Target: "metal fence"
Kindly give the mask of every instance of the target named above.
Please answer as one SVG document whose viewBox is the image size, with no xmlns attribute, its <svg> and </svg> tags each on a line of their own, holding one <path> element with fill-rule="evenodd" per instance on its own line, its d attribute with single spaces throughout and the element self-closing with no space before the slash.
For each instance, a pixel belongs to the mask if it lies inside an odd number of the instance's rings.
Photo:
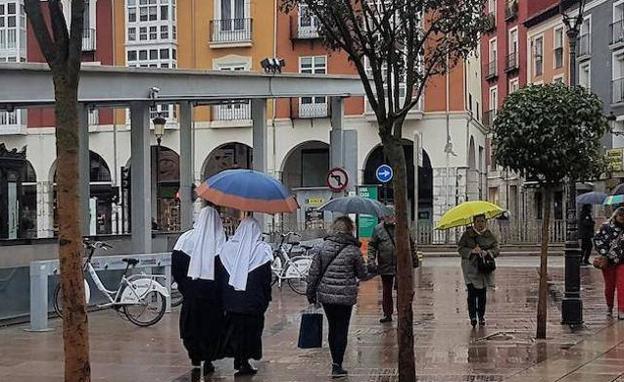
<svg viewBox="0 0 624 382">
<path fill-rule="evenodd" d="M 236 19 L 229 19 L 211 20 L 211 41 L 214 43 L 229 43 L 246 42 L 251 41 L 252 29 L 252 19 L 248 18 L 240 18 Z"/>
</svg>

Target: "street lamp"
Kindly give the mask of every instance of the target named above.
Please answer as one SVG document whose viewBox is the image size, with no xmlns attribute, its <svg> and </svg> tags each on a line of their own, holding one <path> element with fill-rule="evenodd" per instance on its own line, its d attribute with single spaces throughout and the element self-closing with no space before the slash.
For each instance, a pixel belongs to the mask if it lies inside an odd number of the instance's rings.
<svg viewBox="0 0 624 382">
<path fill-rule="evenodd" d="M 576 179 L 570 177 L 569 181 L 567 207 L 567 226 L 565 248 L 565 288 L 564 297 L 562 303 L 562 324 L 571 325 L 579 325 L 583 323 L 583 306 L 580 293 L 580 276 L 581 252 L 578 242 L 576 222 Z M 576 56 L 576 48 L 581 26 L 583 21 L 583 13 L 586 0 L 579 0 L 578 13 L 576 16 L 570 16 L 566 11 L 566 5 L 570 5 L 570 1 L 561 0 L 559 4 L 559 8 L 562 19 L 567 29 L 566 34 L 568 38 L 569 48 L 569 61 L 570 85 L 574 87 L 577 83 Z"/>
<path fill-rule="evenodd" d="M 161 140 L 165 133 L 166 119 L 162 117 L 160 113 L 152 120 L 154 127 L 154 134 L 156 138 L 157 142 L 156 163 L 156 199 L 157 215 L 156 220 L 159 227 L 160 227 L 160 166 L 160 158 Z"/>
</svg>

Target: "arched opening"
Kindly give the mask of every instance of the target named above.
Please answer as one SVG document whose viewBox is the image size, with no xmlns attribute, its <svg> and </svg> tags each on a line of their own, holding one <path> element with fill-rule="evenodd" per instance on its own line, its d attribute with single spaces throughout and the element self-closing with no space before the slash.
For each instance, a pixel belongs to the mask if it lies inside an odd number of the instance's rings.
<svg viewBox="0 0 624 382">
<path fill-rule="evenodd" d="M 37 211 L 36 174 L 31 164 L 26 158 L 26 150 L 7 150 L 4 144 L 0 144 L 0 239 L 33 238 L 37 236 Z"/>
<path fill-rule="evenodd" d="M 330 167 L 330 148 L 328 144 L 320 141 L 307 141 L 296 146 L 286 156 L 282 166 L 282 181 L 295 195 L 301 207 L 296 213 L 283 216 L 283 223 L 288 230 L 295 230 L 299 231 L 324 227 L 327 219 L 332 217 L 316 210 L 318 207 L 331 198 L 332 192 L 326 187 L 326 177 Z"/>
<path fill-rule="evenodd" d="M 418 176 L 418 210 L 414 202 L 415 195 L 414 146 L 413 142 L 407 140 L 403 140 L 403 147 L 405 155 L 407 168 L 407 174 L 408 200 L 410 208 L 409 218 L 413 221 L 416 219 L 428 222 L 432 220 L 433 206 L 433 173 L 429 156 L 427 152 L 423 149 L 423 154 L 422 167 L 419 167 Z M 364 185 L 378 185 L 378 200 L 390 204 L 394 204 L 394 195 L 392 181 L 384 185 L 376 179 L 376 171 L 379 166 L 388 162 L 383 152 L 383 147 L 379 145 L 372 150 L 367 159 L 364 170 Z"/>
<path fill-rule="evenodd" d="M 253 168 L 253 149 L 249 146 L 242 143 L 235 142 L 231 142 L 222 145 L 213 150 L 208 156 L 204 162 L 202 170 L 202 181 L 226 169 L 237 169 L 235 168 L 249 169 Z M 233 233 L 242 217 L 241 212 L 237 210 L 228 208 L 219 208 L 221 214 L 224 226 L 227 233 Z"/>
<path fill-rule="evenodd" d="M 165 146 L 151 146 L 151 168 L 152 200 L 152 214 L 155 218 L 153 228 L 160 231 L 180 231 L 180 202 L 178 197 L 178 193 L 180 185 L 180 159 L 178 154 L 173 150 Z"/>
<path fill-rule="evenodd" d="M 89 150 L 89 186 L 90 190 L 89 207 L 90 214 L 89 235 L 112 234 L 112 204 L 117 201 L 117 191 L 112 188 L 112 180 L 110 170 L 105 160 L 98 154 Z M 54 167 L 53 186 L 53 202 L 54 234 L 57 235 L 58 231 L 57 194 L 57 187 L 56 183 L 57 169 Z"/>
</svg>

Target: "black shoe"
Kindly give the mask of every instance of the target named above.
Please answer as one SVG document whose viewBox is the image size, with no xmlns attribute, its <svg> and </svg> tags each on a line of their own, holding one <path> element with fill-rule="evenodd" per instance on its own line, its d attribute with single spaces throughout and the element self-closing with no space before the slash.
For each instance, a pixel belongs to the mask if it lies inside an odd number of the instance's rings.
<svg viewBox="0 0 624 382">
<path fill-rule="evenodd" d="M 471 319 L 471 324 L 474 329 L 476 327 L 478 322 L 477 321 L 476 319 Z"/>
<path fill-rule="evenodd" d="M 247 361 L 245 361 L 241 363 L 240 367 L 236 373 L 234 375 L 235 377 L 242 376 L 252 376 L 257 374 L 257 369 L 251 366 L 251 364 Z"/>
<path fill-rule="evenodd" d="M 191 371 L 191 382 L 200 382 L 201 380 L 201 367 L 193 367 L 193 369 Z"/>
<path fill-rule="evenodd" d="M 486 322 L 484 318 L 480 318 L 479 321 L 479 326 L 480 326 L 484 327 L 486 324 Z"/>
<path fill-rule="evenodd" d="M 384 317 L 378 321 L 381 323 L 388 323 L 393 321 L 392 316 L 386 316 Z"/>
<path fill-rule="evenodd" d="M 215 368 L 211 361 L 205 361 L 203 367 L 203 375 L 206 376 L 215 372 Z"/>
<path fill-rule="evenodd" d="M 337 378 L 346 377 L 348 374 L 348 372 L 341 367 L 343 366 L 336 364 L 332 364 L 332 372 L 331 374 L 332 378 Z"/>
</svg>

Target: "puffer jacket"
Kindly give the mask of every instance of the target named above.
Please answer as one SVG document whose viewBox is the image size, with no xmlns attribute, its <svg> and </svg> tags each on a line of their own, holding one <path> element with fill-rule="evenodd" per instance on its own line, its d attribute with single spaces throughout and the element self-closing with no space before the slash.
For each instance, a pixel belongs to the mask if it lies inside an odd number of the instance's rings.
<svg viewBox="0 0 624 382">
<path fill-rule="evenodd" d="M 372 276 L 367 273 L 362 254 L 359 249 L 359 242 L 351 235 L 341 233 L 328 236 L 320 246 L 315 248 L 312 262 L 307 280 L 307 296 L 309 301 L 315 301 L 322 304 L 331 304 L 352 306 L 356 304 L 358 292 L 358 279 L 367 280 Z M 326 266 L 325 274 L 321 275 Z"/>
</svg>

